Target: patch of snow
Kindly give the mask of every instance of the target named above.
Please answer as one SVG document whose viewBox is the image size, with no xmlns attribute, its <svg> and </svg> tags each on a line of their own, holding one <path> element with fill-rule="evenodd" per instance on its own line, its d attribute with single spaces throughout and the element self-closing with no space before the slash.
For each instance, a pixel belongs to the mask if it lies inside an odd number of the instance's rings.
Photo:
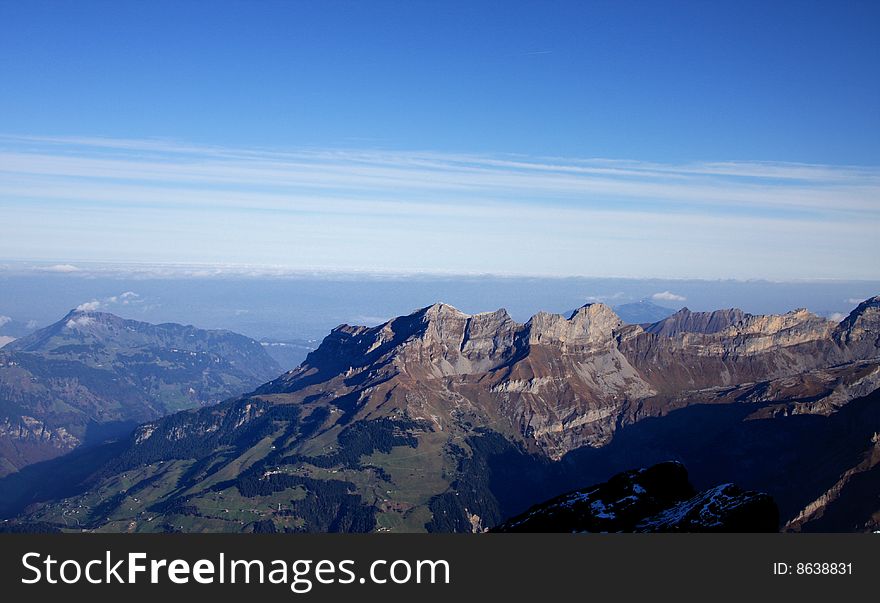
<svg viewBox="0 0 880 603">
<path fill-rule="evenodd" d="M 615 519 L 616 517 L 614 513 L 608 510 L 605 504 L 601 500 L 597 500 L 592 503 L 590 507 L 595 517 L 603 519 Z"/>
</svg>

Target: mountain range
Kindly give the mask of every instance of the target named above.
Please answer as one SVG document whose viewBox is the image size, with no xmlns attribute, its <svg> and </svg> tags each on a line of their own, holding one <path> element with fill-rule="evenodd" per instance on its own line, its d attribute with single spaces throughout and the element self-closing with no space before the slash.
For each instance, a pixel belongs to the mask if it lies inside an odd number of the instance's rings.
<svg viewBox="0 0 880 603">
<path fill-rule="evenodd" d="M 74 310 L 56 323 L 12 341 L 0 349 L 0 477 L 30 464 L 63 454 L 83 444 L 126 433 L 136 425 L 182 409 L 214 404 L 230 397 L 248 391 L 283 371 L 255 340 L 227 331 L 210 331 L 174 324 L 153 325 L 100 312 Z"/>
<path fill-rule="evenodd" d="M 503 310 L 470 316 L 442 302 L 373 327 L 340 325 L 298 367 L 244 395 L 214 405 L 181 412 L 140 425 L 128 439 L 95 450 L 88 464 L 80 458 L 76 481 L 32 493 L 17 521 L 57 528 L 108 531 L 480 531 L 500 525 L 541 502 L 607 480 L 619 472 L 674 459 L 687 466 L 696 493 L 729 483 L 773 497 L 782 530 L 863 531 L 880 527 L 880 296 L 864 301 L 839 324 L 801 309 L 780 315 L 753 315 L 736 309 L 705 312 L 680 311 L 650 325 L 627 324 L 604 304 L 588 304 L 566 316 L 538 313 L 525 323 L 516 322 Z M 32 470 L 60 472 L 66 461 L 62 458 Z"/>
</svg>

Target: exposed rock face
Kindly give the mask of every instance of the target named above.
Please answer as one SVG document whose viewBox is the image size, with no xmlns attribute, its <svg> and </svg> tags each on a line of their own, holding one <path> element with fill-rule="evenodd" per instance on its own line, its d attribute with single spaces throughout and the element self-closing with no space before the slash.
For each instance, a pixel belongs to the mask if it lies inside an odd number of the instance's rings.
<svg viewBox="0 0 880 603">
<path fill-rule="evenodd" d="M 725 484 L 697 494 L 688 480 L 685 468 L 679 463 L 670 462 L 656 465 L 647 469 L 624 472 L 613 477 L 607 482 L 588 488 L 571 492 L 534 506 L 526 512 L 505 522 L 491 531 L 505 532 L 778 532 L 779 513 L 771 497 L 765 494 L 745 491 L 731 484 Z"/>
<path fill-rule="evenodd" d="M 528 344 L 533 345 L 544 345 L 559 346 L 564 350 L 569 347 L 584 348 L 606 345 L 612 342 L 615 332 L 623 323 L 611 309 L 603 304 L 588 304 L 578 309 L 567 319 L 555 314 L 540 313 L 534 316 L 525 326 L 528 333 Z"/>
<path fill-rule="evenodd" d="M 741 310 L 737 309 L 719 310 L 711 312 L 692 312 L 687 308 L 683 308 L 670 316 L 655 323 L 646 328 L 646 332 L 667 337 L 674 337 L 686 333 L 701 333 L 708 334 L 720 332 L 741 321 L 747 315 Z"/>
<path fill-rule="evenodd" d="M 0 424 L 0 437 L 4 437 L 24 441 L 30 441 L 38 443 L 47 443 L 59 449 L 72 449 L 80 444 L 80 440 L 68 433 L 66 429 L 62 427 L 51 429 L 46 426 L 44 422 L 29 416 L 23 416 L 14 424 L 6 417 Z"/>
<path fill-rule="evenodd" d="M 764 316 L 744 314 L 741 320 L 713 333 L 686 332 L 670 337 L 635 331 L 619 343 L 622 353 L 661 394 L 666 395 L 687 391 L 773 379 L 852 361 L 877 358 L 880 348 L 864 346 L 853 348 L 841 343 L 835 335 L 836 324 L 803 310 L 797 310 L 783 315 Z M 729 310 L 724 316 L 735 316 Z M 724 321 L 715 320 L 717 327 Z"/>
<path fill-rule="evenodd" d="M 43 421 L 27 415 L 0 417 L 0 477 L 30 463 L 48 459 L 72 450 L 81 444 L 81 440 L 72 434 L 63 426 L 50 427 Z"/>
<path fill-rule="evenodd" d="M 859 358 L 877 354 L 877 350 L 880 349 L 880 296 L 876 296 L 863 302 L 844 319 L 837 327 L 834 332 L 834 338 L 842 345 L 850 349 L 853 356 Z"/>
</svg>

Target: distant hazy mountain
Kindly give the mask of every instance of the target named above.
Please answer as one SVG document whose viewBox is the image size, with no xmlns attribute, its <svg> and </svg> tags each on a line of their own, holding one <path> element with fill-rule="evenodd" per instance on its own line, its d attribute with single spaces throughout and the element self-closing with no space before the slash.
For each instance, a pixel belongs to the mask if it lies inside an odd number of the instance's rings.
<svg viewBox="0 0 880 603">
<path fill-rule="evenodd" d="M 620 471 L 673 459 L 687 465 L 694 488 L 706 494 L 677 511 L 712 507 L 717 484 L 730 483 L 774 497 L 784 529 L 870 530 L 879 528 L 880 465 L 880 299 L 865 300 L 840 324 L 799 309 L 782 315 L 755 315 L 729 310 L 697 315 L 683 312 L 647 327 L 627 324 L 601 303 L 581 307 L 569 317 L 540 313 L 521 325 L 503 310 L 472 316 L 440 303 L 374 327 L 344 325 L 333 330 L 301 366 L 239 398 L 145 423 L 114 450 L 95 449 L 95 466 L 73 491 L 45 491 L 32 500 L 48 501 L 21 518 L 65 528 L 75 516 L 77 527 L 105 531 L 482 531 L 557 495 L 603 482 Z M 656 529 L 679 529 L 682 525 L 669 516 L 657 519 Z M 740 490 L 725 490 L 716 494 L 734 505 Z"/>
<path fill-rule="evenodd" d="M 0 476 L 28 464 L 66 452 L 87 441 L 98 441 L 118 431 L 181 409 L 212 404 L 252 389 L 266 380 L 281 373 L 281 369 L 255 340 L 227 331 L 209 331 L 173 324 L 154 325 L 120 318 L 108 313 L 72 311 L 59 322 L 15 340 L 0 350 Z"/>
<path fill-rule="evenodd" d="M 622 321 L 628 324 L 650 324 L 662 320 L 675 312 L 675 310 L 655 304 L 647 300 L 640 300 L 642 301 L 618 305 L 613 307 L 614 312 L 619 316 Z"/>
</svg>

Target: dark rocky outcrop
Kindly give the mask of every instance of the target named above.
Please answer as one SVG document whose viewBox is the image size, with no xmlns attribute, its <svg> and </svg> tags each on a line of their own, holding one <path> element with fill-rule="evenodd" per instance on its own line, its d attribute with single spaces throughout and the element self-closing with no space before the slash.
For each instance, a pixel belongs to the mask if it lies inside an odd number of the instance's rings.
<svg viewBox="0 0 880 603">
<path fill-rule="evenodd" d="M 779 526 L 779 512 L 771 497 L 765 494 L 745 491 L 732 484 L 724 484 L 697 494 L 689 482 L 684 466 L 675 462 L 666 462 L 644 469 L 629 471 L 616 475 L 604 483 L 565 494 L 534 506 L 524 513 L 505 522 L 490 531 L 499 532 L 776 532 Z"/>
</svg>

